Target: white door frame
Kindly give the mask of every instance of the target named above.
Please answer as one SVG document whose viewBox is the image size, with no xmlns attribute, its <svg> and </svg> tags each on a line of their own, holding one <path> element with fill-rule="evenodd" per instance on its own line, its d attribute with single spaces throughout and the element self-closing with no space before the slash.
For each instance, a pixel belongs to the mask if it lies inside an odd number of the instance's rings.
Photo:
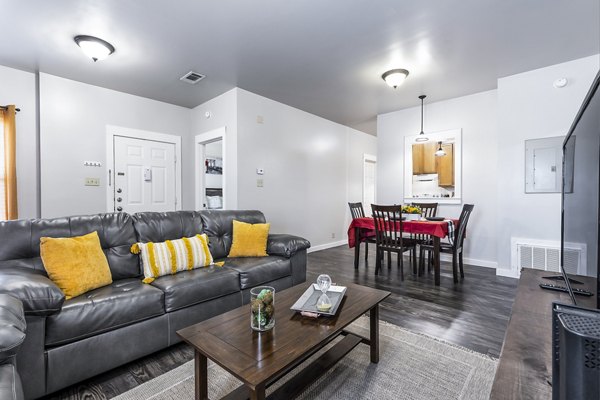
<svg viewBox="0 0 600 400">
<path fill-rule="evenodd" d="M 371 154 L 363 153 L 363 159 L 361 167 L 362 167 L 362 173 L 363 177 L 362 184 L 362 197 L 361 202 L 364 202 L 366 181 L 365 172 L 365 163 L 368 162 L 372 162 L 377 163 L 377 158 L 376 156 Z M 377 204 L 377 169 L 375 169 L 375 190 L 374 197 L 375 204 Z M 363 207 L 365 206 L 364 204 Z"/>
<path fill-rule="evenodd" d="M 223 209 L 226 209 L 227 189 L 227 182 L 226 175 L 228 172 L 228 165 L 226 131 L 227 131 L 225 126 L 219 128 L 200 134 L 196 135 L 194 140 L 195 160 L 195 179 L 196 183 L 195 200 L 196 210 L 200 210 L 203 209 L 204 185 L 204 167 L 203 162 L 204 158 L 203 149 L 199 146 L 222 139 L 223 185 Z"/>
<path fill-rule="evenodd" d="M 115 170 L 114 169 L 114 140 L 115 136 L 127 137 L 131 138 L 175 144 L 175 172 L 176 176 L 175 189 L 176 200 L 175 209 L 182 210 L 182 182 L 181 155 L 181 137 L 176 135 L 141 130 L 110 125 L 106 125 L 106 172 L 108 179 L 106 194 L 107 208 L 107 212 L 115 212 L 114 195 Z"/>
</svg>

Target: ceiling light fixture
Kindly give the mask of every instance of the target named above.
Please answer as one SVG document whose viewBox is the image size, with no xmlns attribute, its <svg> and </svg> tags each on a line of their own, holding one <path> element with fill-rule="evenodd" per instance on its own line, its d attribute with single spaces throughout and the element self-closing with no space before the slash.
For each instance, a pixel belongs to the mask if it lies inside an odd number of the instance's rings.
<svg viewBox="0 0 600 400">
<path fill-rule="evenodd" d="M 79 35 L 73 38 L 77 44 L 87 56 L 91 58 L 94 62 L 105 59 L 111 54 L 115 52 L 115 48 L 109 43 L 99 38 L 91 36 L 85 35 Z"/>
<path fill-rule="evenodd" d="M 423 123 L 423 114 L 424 106 L 423 102 L 426 97 L 426 95 L 420 95 L 419 98 L 421 101 L 421 130 L 418 137 L 414 140 L 417 142 L 424 142 L 429 140 L 430 139 L 424 136 Z"/>
<path fill-rule="evenodd" d="M 442 147 L 442 141 L 440 141 L 438 142 L 439 146 L 438 150 L 433 154 L 438 157 L 445 156 L 446 154 Z"/>
<path fill-rule="evenodd" d="M 391 87 L 395 89 L 403 83 L 409 74 L 409 71 L 405 69 L 392 69 L 382 74 L 382 79 Z"/>
</svg>

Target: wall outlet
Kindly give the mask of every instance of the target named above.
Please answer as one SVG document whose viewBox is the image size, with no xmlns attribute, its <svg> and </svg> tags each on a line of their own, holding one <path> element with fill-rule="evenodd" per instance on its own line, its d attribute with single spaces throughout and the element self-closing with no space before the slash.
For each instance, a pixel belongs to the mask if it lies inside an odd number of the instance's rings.
<svg viewBox="0 0 600 400">
<path fill-rule="evenodd" d="M 257 115 L 256 120 L 257 124 L 262 124 L 264 123 L 264 119 L 263 116 L 259 115 Z"/>
<path fill-rule="evenodd" d="M 87 177 L 89 178 L 85 178 L 85 186 L 100 186 L 100 178 L 91 178 Z"/>
<path fill-rule="evenodd" d="M 331 233 L 331 238 L 334 239 L 335 239 L 335 233 Z"/>
<path fill-rule="evenodd" d="M 264 185 L 263 179 L 257 179 L 256 183 L 257 187 L 263 187 Z"/>
</svg>

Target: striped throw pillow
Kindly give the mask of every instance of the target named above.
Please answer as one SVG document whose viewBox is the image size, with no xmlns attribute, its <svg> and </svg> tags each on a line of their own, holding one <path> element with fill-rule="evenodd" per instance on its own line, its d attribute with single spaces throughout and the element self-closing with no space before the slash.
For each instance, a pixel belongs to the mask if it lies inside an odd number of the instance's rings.
<svg viewBox="0 0 600 400">
<path fill-rule="evenodd" d="M 135 254 L 141 254 L 142 263 L 144 272 L 143 283 L 152 283 L 156 277 L 171 274 L 175 274 L 179 272 L 207 266 L 213 264 L 213 259 L 208 246 L 208 238 L 206 234 L 198 234 L 193 237 L 185 238 L 157 243 L 150 242 L 146 243 L 136 243 L 131 248 L 131 252 Z"/>
</svg>

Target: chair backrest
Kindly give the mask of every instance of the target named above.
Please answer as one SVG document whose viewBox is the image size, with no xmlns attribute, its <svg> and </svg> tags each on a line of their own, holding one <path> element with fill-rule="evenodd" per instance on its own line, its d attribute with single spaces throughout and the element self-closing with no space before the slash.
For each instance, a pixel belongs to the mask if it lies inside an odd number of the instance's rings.
<svg viewBox="0 0 600 400">
<path fill-rule="evenodd" d="M 466 228 L 471 214 L 474 208 L 474 204 L 465 204 L 462 210 L 460 215 L 457 229 L 455 231 L 455 237 L 454 244 L 456 248 L 462 248 L 466 232 Z"/>
<path fill-rule="evenodd" d="M 402 230 L 401 205 L 382 206 L 371 204 L 373 214 L 377 245 L 387 249 L 402 248 Z"/>
<path fill-rule="evenodd" d="M 421 209 L 423 218 L 424 217 L 433 217 L 437 216 L 437 213 L 438 203 L 412 203 L 413 205 L 418 207 Z"/>
<path fill-rule="evenodd" d="M 366 216 L 365 215 L 362 203 L 361 202 L 353 203 L 349 203 L 351 202 L 348 203 L 350 210 L 353 219 L 359 218 L 363 218 Z"/>
</svg>

